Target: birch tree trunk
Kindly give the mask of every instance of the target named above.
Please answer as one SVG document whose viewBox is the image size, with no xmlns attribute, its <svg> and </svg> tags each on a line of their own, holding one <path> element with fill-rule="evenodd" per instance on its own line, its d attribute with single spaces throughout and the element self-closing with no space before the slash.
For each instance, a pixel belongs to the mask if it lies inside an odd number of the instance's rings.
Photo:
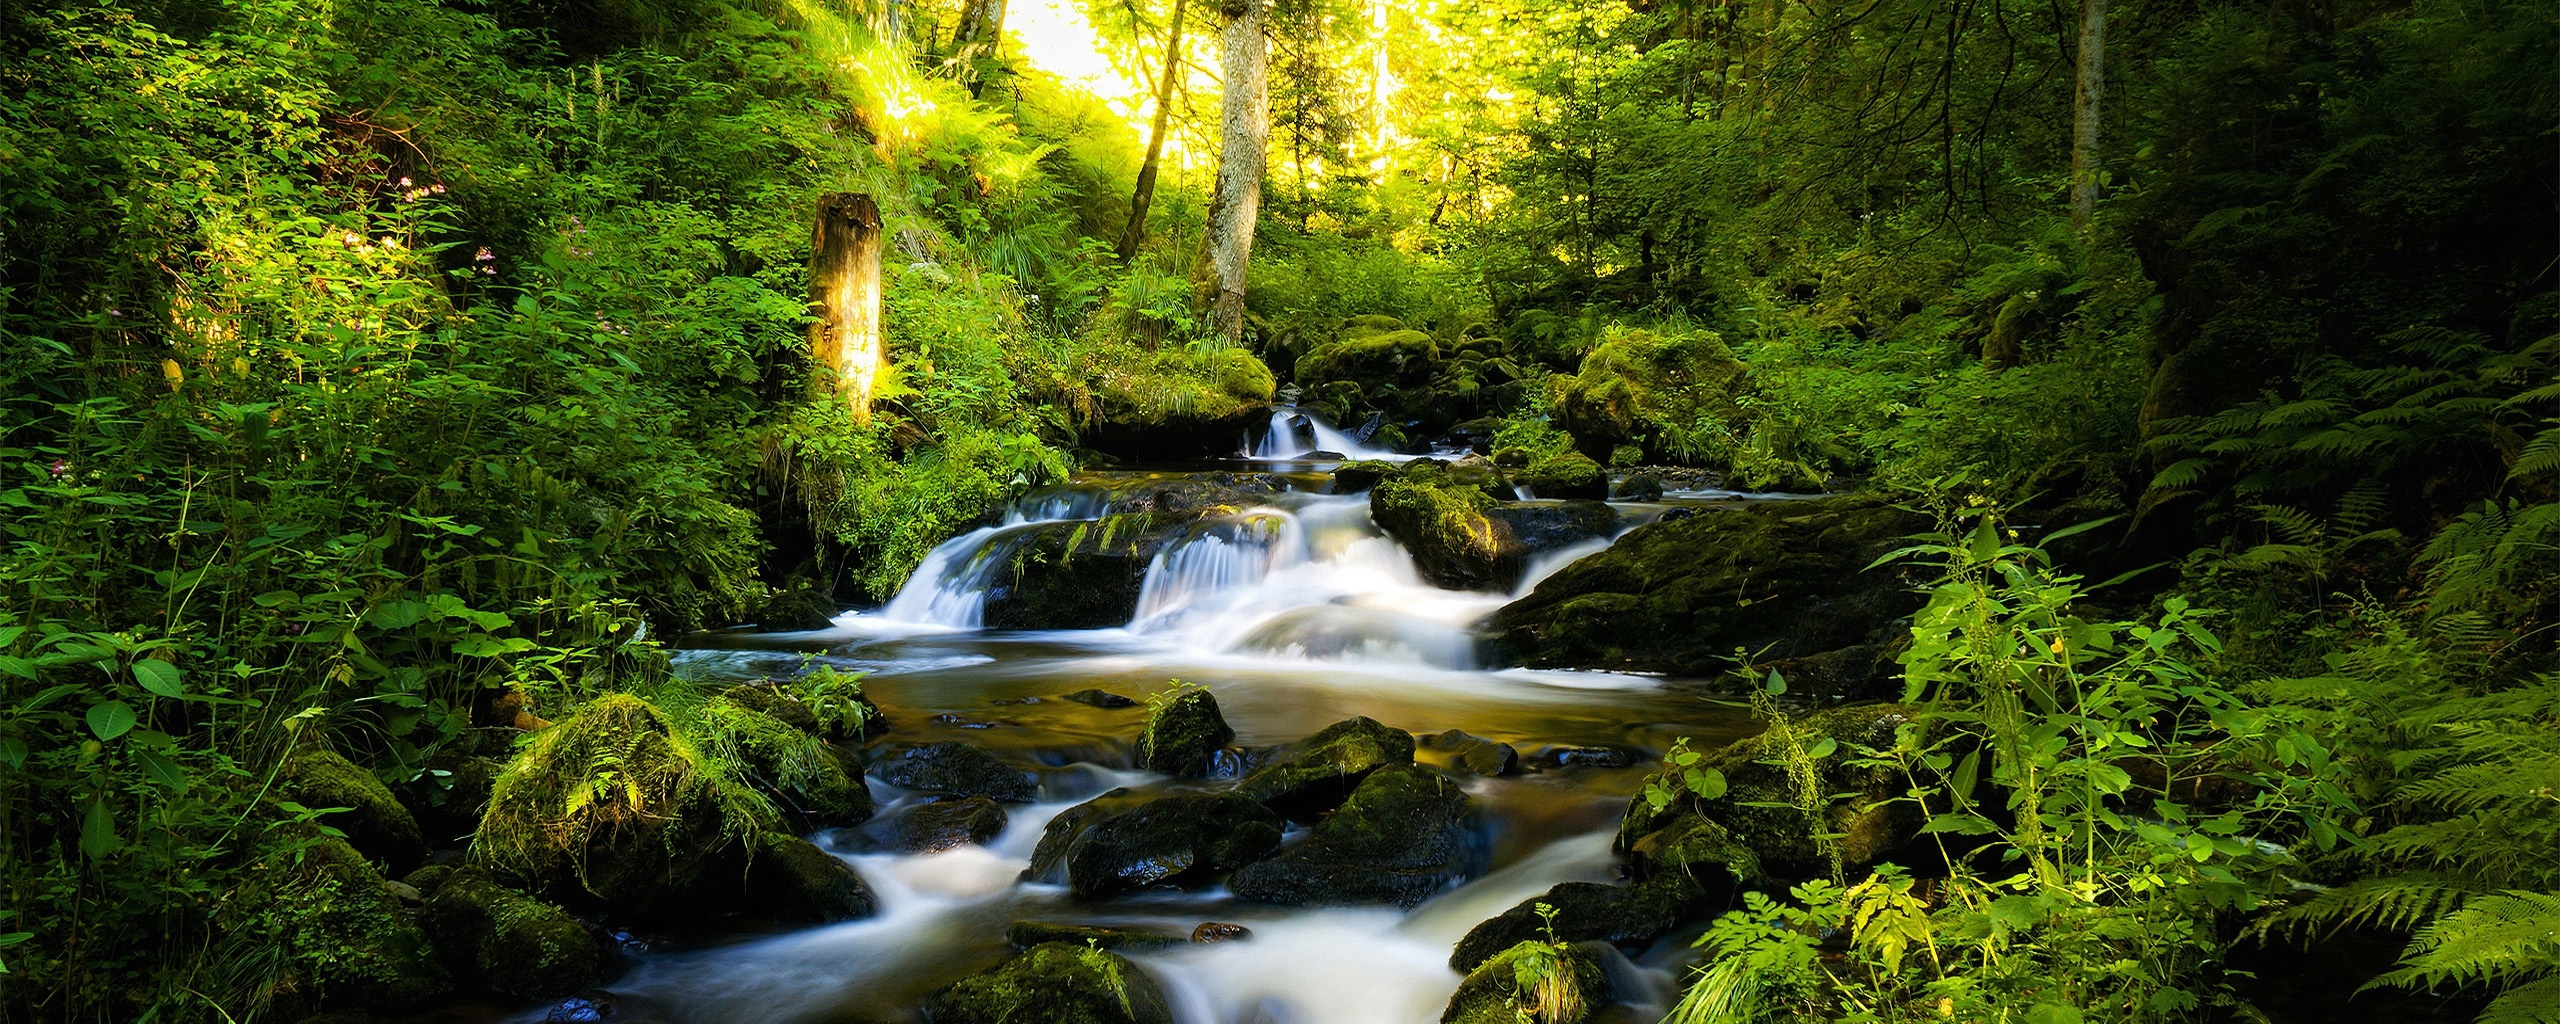
<svg viewBox="0 0 2560 1024">
<path fill-rule="evenodd" d="M 1134 188 L 1129 218 L 1116 250 L 1117 257 L 1124 264 L 1133 259 L 1145 237 L 1146 223 L 1159 170 L 1160 159 L 1169 124 L 1170 107 L 1181 65 L 1181 38 L 1188 0 L 1176 0 L 1169 23 L 1164 66 L 1155 95 L 1155 108 L 1145 157 Z"/>
<path fill-rule="evenodd" d="M 973 97 L 978 96 L 984 80 L 975 66 L 981 57 L 993 57 L 1001 47 L 1007 0 L 967 0 L 955 30 L 951 62 L 959 67 Z"/>
<path fill-rule="evenodd" d="M 2089 236 L 2099 185 L 2099 154 L 2107 0 L 2082 0 L 2074 96 L 2070 196 L 2071 217 L 2075 233 L 2085 241 Z"/>
<path fill-rule="evenodd" d="M 1257 218 L 1268 142 L 1269 108 L 1263 0 L 1222 0 L 1222 70 L 1224 81 L 1221 124 L 1223 141 L 1215 187 L 1208 209 L 1201 254 L 1193 275 L 1195 291 L 1208 307 L 1212 329 L 1218 337 L 1234 343 L 1242 338 L 1246 271 Z"/>
<path fill-rule="evenodd" d="M 883 361 L 881 259 L 883 235 L 879 209 L 868 194 L 834 193 L 820 198 L 813 234 L 810 277 L 811 307 L 817 322 L 810 326 L 811 361 L 823 369 L 822 380 L 845 398 L 857 423 L 869 421 L 874 383 Z"/>
</svg>

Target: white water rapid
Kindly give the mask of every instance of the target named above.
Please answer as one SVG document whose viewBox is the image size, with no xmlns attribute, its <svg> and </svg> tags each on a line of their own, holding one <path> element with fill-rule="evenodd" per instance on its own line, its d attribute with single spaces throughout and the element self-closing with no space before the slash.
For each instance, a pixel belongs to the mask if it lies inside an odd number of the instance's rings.
<svg viewBox="0 0 2560 1024">
<path fill-rule="evenodd" d="M 1104 629 L 984 631 L 991 582 L 1040 531 L 1089 529 L 1133 500 L 1128 484 L 1107 482 L 1055 490 L 1026 501 L 1000 523 L 955 536 L 932 551 L 904 589 L 881 610 L 846 614 L 828 631 L 743 637 L 680 658 L 687 673 L 756 678 L 801 671 L 810 657 L 858 671 L 895 730 L 886 742 L 962 740 L 1036 773 L 1041 791 L 990 841 L 922 855 L 884 852 L 856 828 L 811 837 L 852 865 L 876 895 L 880 912 L 864 920 L 680 951 L 645 953 L 610 988 L 616 1016 L 665 1024 L 801 1024 L 921 1020 L 918 1008 L 936 989 L 1003 960 L 1008 924 L 1028 920 L 1138 927 L 1184 936 L 1203 921 L 1243 924 L 1250 938 L 1127 954 L 1165 994 L 1177 1024 L 1432 1024 L 1462 979 L 1449 963 L 1452 948 L 1472 927 L 1563 882 L 1615 882 L 1620 866 L 1610 847 L 1617 819 L 1653 757 L 1679 736 L 1732 738 L 1750 726 L 1728 710 L 1639 676 L 1494 669 L 1479 628 L 1492 612 L 1561 567 L 1610 545 L 1596 536 L 1535 555 L 1512 593 L 1452 591 L 1425 583 L 1405 549 L 1370 523 L 1365 496 L 1268 487 L 1143 543 L 1144 568 L 1128 623 Z M 1067 698 L 1094 689 L 1139 700 L 1177 678 L 1210 687 L 1242 750 L 1291 741 L 1360 714 L 1421 737 L 1420 760 L 1455 771 L 1444 729 L 1515 747 L 1526 772 L 1460 776 L 1484 816 L 1492 868 L 1408 911 L 1378 906 L 1295 908 L 1245 903 L 1222 887 L 1087 900 L 1020 877 L 1049 820 L 1109 788 L 1163 785 L 1163 777 L 1125 768 L 1147 709 Z M 1659 1019 L 1683 963 L 1684 934 L 1610 962 L 1615 1008 L 1601 1019 L 1629 1024 Z M 1568 767 L 1548 750 L 1594 747 L 1637 751 L 1636 768 Z M 928 798 L 870 780 L 884 822 Z M 1324 426 L 1312 445 L 1354 457 L 1370 456 Z"/>
<path fill-rule="evenodd" d="M 1416 457 L 1370 446 L 1327 422 L 1321 417 L 1292 406 L 1282 406 L 1274 409 L 1266 429 L 1260 436 L 1247 435 L 1242 452 L 1245 458 L 1269 461 L 1295 461 L 1308 459 L 1319 452 L 1328 452 L 1344 460 L 1407 461 Z"/>
</svg>

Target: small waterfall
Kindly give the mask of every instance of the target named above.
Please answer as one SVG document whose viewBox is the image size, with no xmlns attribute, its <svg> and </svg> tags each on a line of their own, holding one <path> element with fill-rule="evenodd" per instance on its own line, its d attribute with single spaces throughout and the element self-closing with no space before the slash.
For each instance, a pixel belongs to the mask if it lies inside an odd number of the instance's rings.
<svg viewBox="0 0 2560 1024">
<path fill-rule="evenodd" d="M 1346 460 L 1406 461 L 1414 457 L 1382 449 L 1373 448 L 1326 422 L 1320 417 L 1293 406 L 1274 407 L 1267 429 L 1259 438 L 1246 438 L 1245 457 L 1266 460 L 1302 460 L 1317 451 L 1336 453 Z"/>
<path fill-rule="evenodd" d="M 1307 559 L 1307 542 L 1296 516 L 1280 509 L 1260 508 L 1211 521 L 1158 553 L 1147 568 L 1132 629 L 1143 632 L 1169 624 L 1173 616 L 1212 599 L 1262 583 L 1275 569 Z"/>
</svg>

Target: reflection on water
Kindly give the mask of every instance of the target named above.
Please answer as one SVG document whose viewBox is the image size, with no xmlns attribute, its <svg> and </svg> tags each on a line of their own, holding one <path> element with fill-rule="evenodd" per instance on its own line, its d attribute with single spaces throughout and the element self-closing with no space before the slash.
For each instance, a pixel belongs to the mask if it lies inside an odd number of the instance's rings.
<svg viewBox="0 0 2560 1024">
<path fill-rule="evenodd" d="M 1680 735 L 1717 743 L 1752 731 L 1747 716 L 1656 679 L 1603 673 L 1503 670 L 1490 665 L 1477 625 L 1513 595 L 1441 590 L 1420 581 L 1406 552 L 1369 523 L 1364 497 L 1292 491 L 1150 540 L 1154 546 L 1132 624 L 1098 631 L 992 632 L 976 629 L 986 581 L 1013 541 L 1043 524 L 1099 517 L 1112 510 L 1113 490 L 1088 484 L 1028 499 L 1004 521 L 938 546 L 902 594 L 880 610 L 846 614 L 824 631 L 725 635 L 678 658 L 684 672 L 717 679 L 794 675 L 808 658 L 867 674 L 865 688 L 894 724 L 893 741 L 965 740 L 1042 772 L 1041 802 L 1017 808 L 995 841 L 923 855 L 882 854 L 832 835 L 814 837 L 855 867 L 880 898 L 877 917 L 712 948 L 647 955 L 613 986 L 618 1018 L 705 1024 L 912 1020 L 933 990 L 1003 959 L 1007 924 L 1026 919 L 1133 925 L 1182 934 L 1207 921 L 1246 924 L 1251 939 L 1130 955 L 1162 986 L 1180 1024 L 1428 1024 L 1461 980 L 1446 962 L 1452 946 L 1474 925 L 1563 881 L 1614 881 L 1620 867 L 1609 849 L 1617 818 L 1646 768 L 1576 768 L 1466 782 L 1490 823 L 1494 870 L 1405 913 L 1391 908 L 1290 909 L 1240 903 L 1222 889 L 1091 901 L 1018 879 L 1048 819 L 1102 790 L 1157 780 L 1125 768 L 1146 707 L 1101 708 L 1060 698 L 1092 687 L 1142 700 L 1177 678 L 1210 687 L 1245 748 L 1287 742 L 1357 714 L 1423 735 L 1455 729 L 1517 747 L 1524 758 L 1549 746 L 1612 746 L 1656 755 Z M 1672 953 L 1612 965 L 1622 1009 L 1611 1019 L 1654 1020 L 1670 992 Z M 1535 558 L 1519 590 L 1609 543 L 1597 537 Z M 916 798 L 873 781 L 886 815 Z M 1316 432 L 1311 447 L 1362 455 L 1339 438 Z"/>
</svg>

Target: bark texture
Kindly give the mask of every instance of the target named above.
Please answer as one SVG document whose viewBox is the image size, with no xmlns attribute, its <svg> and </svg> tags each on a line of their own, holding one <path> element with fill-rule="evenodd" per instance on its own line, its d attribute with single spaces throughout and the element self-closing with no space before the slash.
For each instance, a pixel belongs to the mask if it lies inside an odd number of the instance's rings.
<svg viewBox="0 0 2560 1024">
<path fill-rule="evenodd" d="M 2098 190 L 2101 113 L 2104 80 L 2103 69 L 2108 0 L 2081 0 L 2075 89 L 2070 200 L 2074 231 L 2086 239 L 2090 229 Z"/>
<path fill-rule="evenodd" d="M 812 314 L 818 319 L 809 329 L 812 362 L 825 369 L 824 381 L 845 397 L 858 422 L 869 419 L 874 383 L 883 360 L 881 321 L 882 296 L 881 277 L 882 224 L 877 206 L 868 194 L 834 193 L 820 198 L 813 234 L 810 281 Z"/>
<path fill-rule="evenodd" d="M 1232 342 L 1242 339 L 1245 277 L 1257 218 L 1268 146 L 1269 116 L 1265 14 L 1261 0 L 1222 0 L 1221 10 L 1226 20 L 1222 31 L 1221 62 L 1224 81 L 1221 122 L 1223 139 L 1216 183 L 1208 210 L 1200 261 L 1192 277 L 1209 310 L 1211 326 L 1217 336 Z"/>
</svg>

